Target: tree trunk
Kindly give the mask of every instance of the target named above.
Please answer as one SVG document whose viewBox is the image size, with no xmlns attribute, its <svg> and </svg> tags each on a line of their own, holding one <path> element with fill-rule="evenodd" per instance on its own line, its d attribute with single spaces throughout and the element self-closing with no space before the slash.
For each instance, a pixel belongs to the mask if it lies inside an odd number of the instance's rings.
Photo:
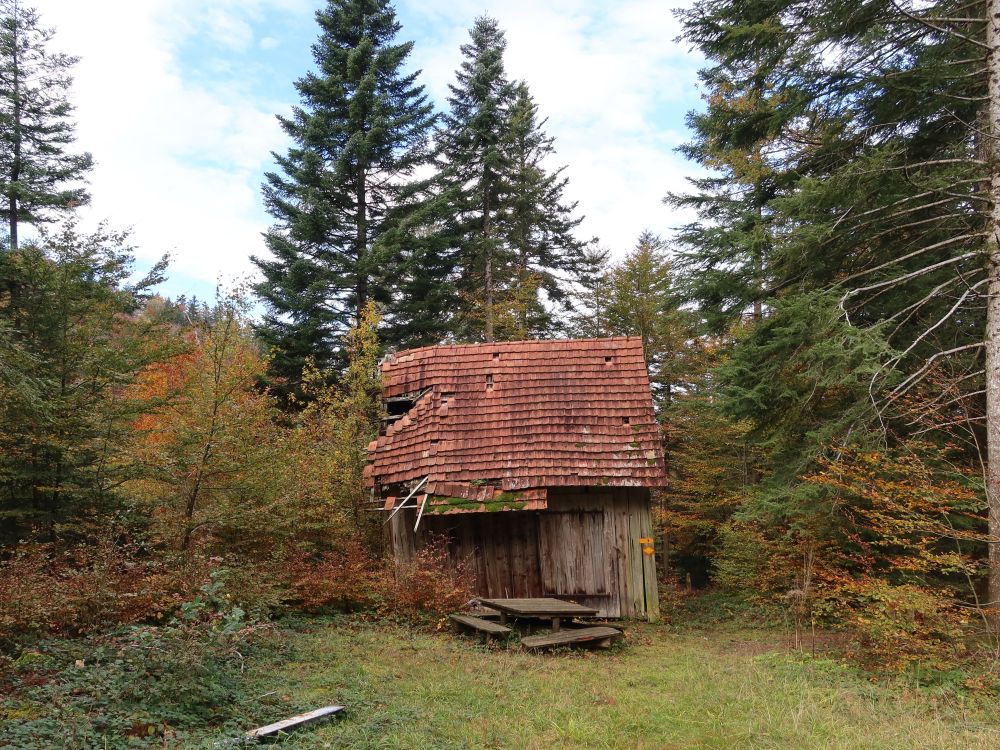
<svg viewBox="0 0 1000 750">
<path fill-rule="evenodd" d="M 484 332 L 484 341 L 490 343 L 494 341 L 493 258 L 493 246 L 490 197 L 492 182 L 488 171 L 484 178 L 483 203 L 482 207 L 483 215 L 482 238 L 486 252 L 484 274 L 484 311 L 485 315 Z"/>
<path fill-rule="evenodd" d="M 485 325 L 484 336 L 485 342 L 490 343 L 494 341 L 494 326 L 492 266 L 492 251 L 490 250 L 487 255 L 485 271 Z"/>
<path fill-rule="evenodd" d="M 9 238 L 11 250 L 16 252 L 18 248 L 18 204 L 15 192 L 15 186 L 20 177 L 21 166 L 22 144 L 21 122 L 22 118 L 20 94 L 19 65 L 19 45 L 16 15 L 13 27 L 13 45 L 12 66 L 13 92 L 13 156 L 10 175 L 10 186 L 8 190 L 8 210 Z"/>
<path fill-rule="evenodd" d="M 367 238 L 367 206 L 366 173 L 365 169 L 361 167 L 356 186 L 357 214 L 357 227 L 355 243 L 355 249 L 357 264 L 356 307 L 355 323 L 360 326 L 368 299 Z"/>
<path fill-rule="evenodd" d="M 992 235 L 989 241 L 988 272 L 989 286 L 987 305 L 985 347 L 985 368 L 987 455 L 986 491 L 988 504 L 989 566 L 988 617 L 993 630 L 1000 633 L 1000 139 L 1000 46 L 1000 0 L 987 0 L 986 42 L 989 48 L 987 57 L 988 73 L 990 153 L 990 184 L 992 203 L 991 223 Z"/>
</svg>

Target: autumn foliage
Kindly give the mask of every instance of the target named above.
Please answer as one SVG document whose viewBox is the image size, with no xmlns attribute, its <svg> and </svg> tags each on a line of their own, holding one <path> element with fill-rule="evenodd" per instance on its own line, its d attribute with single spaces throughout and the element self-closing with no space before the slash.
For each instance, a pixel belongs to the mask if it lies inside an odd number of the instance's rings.
<svg viewBox="0 0 1000 750">
<path fill-rule="evenodd" d="M 414 619 L 439 618 L 464 606 L 473 596 L 471 585 L 473 575 L 468 561 L 451 559 L 445 539 L 430 539 L 415 555 L 411 561 L 397 565 L 383 558 L 376 558 L 359 543 L 353 542 L 342 549 L 328 551 L 318 555 L 300 554 L 289 561 L 291 591 L 300 605 L 311 612 L 335 609 L 346 611 L 362 610 L 386 616 Z"/>
</svg>

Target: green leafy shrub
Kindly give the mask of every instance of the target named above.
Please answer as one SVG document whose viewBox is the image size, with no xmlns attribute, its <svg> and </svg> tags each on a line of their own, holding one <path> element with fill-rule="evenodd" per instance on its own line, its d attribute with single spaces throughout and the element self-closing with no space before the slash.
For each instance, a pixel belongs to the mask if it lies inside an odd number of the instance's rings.
<svg viewBox="0 0 1000 750">
<path fill-rule="evenodd" d="M 83 639 L 42 641 L 16 658 L 0 699 L 0 746 L 24 748 L 186 747 L 185 738 L 192 730 L 210 727 L 226 728 L 236 716 L 257 710 L 242 700 L 244 660 L 277 644 L 266 637 L 272 630 L 270 624 L 248 620 L 243 609 L 233 606 L 224 592 L 223 576 L 217 575 L 180 608 L 178 616 L 165 626 L 134 626 Z"/>
</svg>

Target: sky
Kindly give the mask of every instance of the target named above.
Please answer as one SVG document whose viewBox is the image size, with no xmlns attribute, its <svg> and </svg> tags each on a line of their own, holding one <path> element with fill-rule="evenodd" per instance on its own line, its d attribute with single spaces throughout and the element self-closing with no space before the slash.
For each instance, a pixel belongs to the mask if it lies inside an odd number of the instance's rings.
<svg viewBox="0 0 1000 750">
<path fill-rule="evenodd" d="M 166 254 L 172 256 L 165 294 L 212 298 L 217 283 L 230 284 L 253 275 L 252 255 L 266 254 L 261 235 L 271 223 L 262 205 L 260 187 L 265 172 L 273 168 L 272 152 L 282 153 L 290 145 L 274 115 L 287 114 L 298 99 L 293 83 L 313 66 L 310 48 L 318 33 L 314 15 L 322 0 L 34 0 L 44 25 L 56 29 L 51 50 L 79 56 L 73 90 L 79 149 L 91 152 L 97 164 L 90 177 L 91 202 L 81 217 L 85 227 L 105 220 L 113 229 L 129 229 L 140 269 Z M 527 81 L 557 148 L 550 166 L 566 168 L 568 198 L 579 203 L 581 238 L 595 237 L 619 258 L 645 228 L 666 236 L 687 218 L 661 202 L 667 191 L 682 191 L 695 168 L 674 150 L 686 139 L 685 113 L 699 106 L 697 72 L 702 60 L 677 38 L 679 27 L 672 10 L 681 0 L 395 0 L 403 40 L 415 41 L 410 65 L 442 111 L 472 22 L 481 14 L 493 15 L 507 32 L 507 75 Z"/>
</svg>

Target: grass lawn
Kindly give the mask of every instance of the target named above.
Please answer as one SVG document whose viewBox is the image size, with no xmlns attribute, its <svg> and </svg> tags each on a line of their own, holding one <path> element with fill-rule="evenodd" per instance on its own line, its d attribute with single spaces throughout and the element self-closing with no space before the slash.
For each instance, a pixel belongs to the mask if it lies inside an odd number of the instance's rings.
<svg viewBox="0 0 1000 750">
<path fill-rule="evenodd" d="M 291 634 L 291 660 L 279 665 L 258 665 L 249 676 L 264 692 L 287 699 L 289 705 L 314 707 L 334 702 L 347 706 L 344 718 L 296 732 L 281 745 L 293 748 L 411 748 L 425 750 L 472 748 L 797 748 L 996 748 L 1000 742 L 1000 711 L 985 700 L 964 702 L 941 690 L 878 686 L 829 660 L 799 656 L 770 646 L 768 634 L 677 633 L 664 626 L 629 626 L 625 646 L 607 651 L 541 654 L 483 647 L 473 639 L 419 633 L 389 625 L 312 620 Z"/>
</svg>

